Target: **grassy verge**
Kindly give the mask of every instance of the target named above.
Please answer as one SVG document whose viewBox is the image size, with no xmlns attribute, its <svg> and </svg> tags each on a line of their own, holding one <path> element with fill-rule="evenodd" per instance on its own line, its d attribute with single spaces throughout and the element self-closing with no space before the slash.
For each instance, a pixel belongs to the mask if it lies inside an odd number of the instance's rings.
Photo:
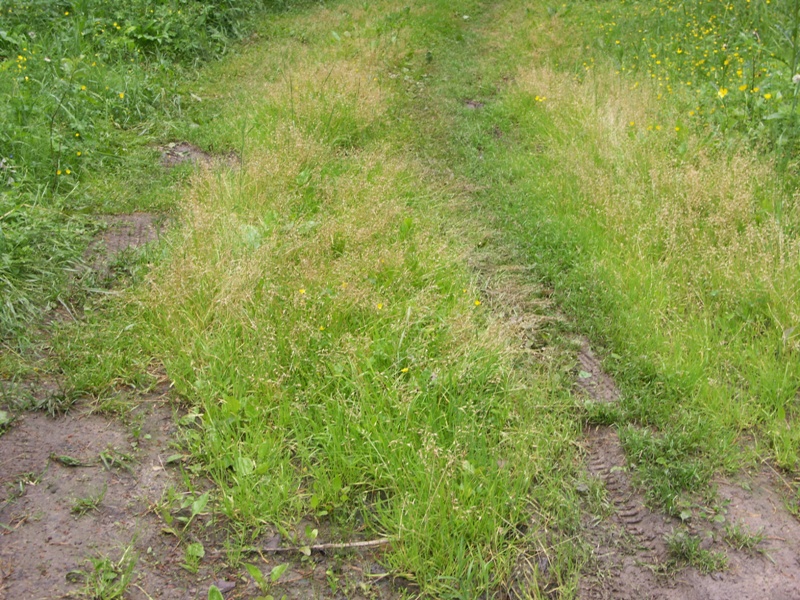
<svg viewBox="0 0 800 600">
<path fill-rule="evenodd" d="M 43 312 L 94 286 L 91 281 L 82 286 L 74 277 L 92 235 L 100 228 L 92 213 L 163 209 L 170 204 L 165 190 L 179 177 L 163 174 L 154 144 L 189 135 L 193 122 L 186 116 L 187 108 L 203 100 L 186 89 L 200 65 L 219 56 L 253 27 L 255 16 L 281 2 L 185 2 L 177 0 L 130 0 L 114 3 L 100 1 L 4 0 L 0 2 L 0 253 L 0 337 L 18 349 L 30 338 L 30 324 L 36 322 Z"/>
<path fill-rule="evenodd" d="M 461 170 L 482 188 L 483 205 L 493 210 L 522 258 L 532 264 L 580 329 L 605 347 L 606 367 L 617 376 L 624 391 L 623 414 L 601 416 L 618 420 L 624 443 L 653 500 L 676 513 L 690 501 L 687 492 L 705 491 L 714 471 L 738 467 L 755 454 L 793 471 L 798 465 L 797 394 L 800 372 L 796 346 L 798 250 L 795 232 L 798 211 L 785 174 L 770 156 L 760 155 L 739 143 L 734 151 L 677 118 L 683 107 L 680 98 L 665 99 L 657 83 L 636 85 L 613 63 L 613 56 L 587 53 L 595 23 L 564 18 L 560 11 L 533 10 L 512 2 L 502 5 L 484 22 L 495 61 L 486 61 L 472 93 L 482 93 L 488 104 L 481 112 L 462 109 L 450 156 L 461 156 Z"/>
</svg>

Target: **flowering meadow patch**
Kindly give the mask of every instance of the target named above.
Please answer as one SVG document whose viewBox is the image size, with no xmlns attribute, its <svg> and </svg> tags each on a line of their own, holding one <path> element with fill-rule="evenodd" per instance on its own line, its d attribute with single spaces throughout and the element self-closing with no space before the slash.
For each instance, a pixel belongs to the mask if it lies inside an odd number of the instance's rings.
<svg viewBox="0 0 800 600">
<path fill-rule="evenodd" d="M 593 25 L 600 34 L 598 42 L 606 55 L 613 57 L 618 71 L 627 75 L 632 88 L 649 82 L 656 87 L 662 102 L 669 96 L 686 107 L 685 113 L 687 118 L 718 133 L 734 130 L 771 147 L 779 147 L 791 154 L 796 154 L 800 123 L 798 119 L 798 94 L 800 90 L 800 7 L 795 0 L 705 0 L 688 4 L 672 0 L 620 0 L 613 3 L 587 5 Z"/>
</svg>

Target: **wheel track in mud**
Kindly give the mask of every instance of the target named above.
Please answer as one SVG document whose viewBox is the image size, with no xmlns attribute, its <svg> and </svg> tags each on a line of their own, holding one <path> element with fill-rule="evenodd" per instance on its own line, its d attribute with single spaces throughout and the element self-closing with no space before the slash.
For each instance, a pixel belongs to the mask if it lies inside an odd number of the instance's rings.
<svg viewBox="0 0 800 600">
<path fill-rule="evenodd" d="M 729 560 L 728 569 L 718 573 L 704 574 L 690 567 L 668 573 L 662 569 L 668 562 L 667 536 L 682 526 L 677 520 L 648 509 L 641 493 L 633 485 L 624 451 L 616 429 L 608 426 L 588 426 L 585 433 L 586 471 L 604 485 L 612 512 L 611 518 L 586 522 L 586 537 L 593 547 L 593 557 L 579 584 L 578 597 L 582 600 L 800 600 L 800 562 L 797 558 L 796 544 L 800 537 L 800 522 L 789 513 L 781 500 L 779 474 L 763 467 L 755 473 L 743 473 L 745 485 L 724 479 L 714 481 L 727 522 L 763 534 L 764 544 L 757 551 L 745 552 L 727 548 L 723 541 L 726 531 L 720 523 L 690 522 L 686 532 L 695 535 L 700 534 L 718 551 L 725 551 Z M 584 340 L 578 359 L 579 376 L 576 383 L 584 395 L 596 402 L 610 403 L 619 402 L 620 393 Z"/>
<path fill-rule="evenodd" d="M 642 497 L 632 486 L 627 470 L 627 464 L 622 446 L 616 431 L 608 427 L 595 427 L 588 433 L 589 453 L 587 457 L 587 467 L 590 474 L 603 482 L 610 501 L 614 508 L 614 517 L 618 523 L 639 545 L 647 556 L 639 556 L 653 565 L 663 559 L 666 549 L 661 533 L 667 533 L 664 518 L 651 512 L 645 505 Z"/>
<path fill-rule="evenodd" d="M 661 597 L 649 593 L 646 587 L 620 585 L 633 574 L 646 571 L 652 577 L 652 566 L 662 563 L 667 555 L 665 536 L 670 530 L 669 520 L 647 508 L 641 493 L 633 486 L 624 450 L 616 428 L 603 425 L 590 425 L 585 432 L 586 450 L 585 466 L 588 474 L 602 483 L 613 512 L 609 522 L 594 523 L 598 533 L 610 529 L 617 540 L 611 543 L 600 535 L 588 535 L 594 546 L 594 561 L 598 573 L 607 572 L 609 577 L 592 576 L 582 578 L 579 595 L 582 600 L 639 600 Z M 613 404 L 619 402 L 621 394 L 612 378 L 605 373 L 600 362 L 584 339 L 577 357 L 579 373 L 576 382 L 581 392 L 594 402 Z M 629 572 L 626 578 L 623 572 Z"/>
<path fill-rule="evenodd" d="M 664 544 L 657 541 L 658 537 L 651 529 L 659 525 L 656 521 L 664 521 L 658 518 L 646 507 L 642 498 L 633 487 L 628 473 L 626 457 L 617 431 L 610 426 L 591 426 L 586 434 L 588 452 L 586 462 L 589 474 L 603 482 L 611 503 L 614 507 L 614 515 L 621 526 L 645 548 L 654 554 L 654 559 L 663 554 Z M 622 395 L 614 382 L 603 370 L 601 364 L 585 340 L 578 356 L 578 363 L 582 371 L 578 381 L 579 386 L 594 402 L 617 403 Z"/>
</svg>

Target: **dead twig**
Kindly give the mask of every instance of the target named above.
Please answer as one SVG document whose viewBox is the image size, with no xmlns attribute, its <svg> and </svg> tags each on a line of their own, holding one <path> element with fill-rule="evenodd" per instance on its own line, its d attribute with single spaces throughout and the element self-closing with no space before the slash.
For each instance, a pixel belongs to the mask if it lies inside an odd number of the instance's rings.
<svg viewBox="0 0 800 600">
<path fill-rule="evenodd" d="M 792 493 L 795 491 L 793 487 L 783 476 L 767 459 L 761 462 L 767 465 L 772 472 L 788 490 Z"/>
<path fill-rule="evenodd" d="M 389 538 L 383 538 L 381 539 L 341 543 L 325 543 L 312 545 L 293 547 L 261 548 L 251 548 L 250 551 L 261 553 L 279 553 L 315 551 L 320 552 L 328 550 L 335 550 L 358 549 L 376 547 L 386 545 L 394 541 Z"/>
</svg>

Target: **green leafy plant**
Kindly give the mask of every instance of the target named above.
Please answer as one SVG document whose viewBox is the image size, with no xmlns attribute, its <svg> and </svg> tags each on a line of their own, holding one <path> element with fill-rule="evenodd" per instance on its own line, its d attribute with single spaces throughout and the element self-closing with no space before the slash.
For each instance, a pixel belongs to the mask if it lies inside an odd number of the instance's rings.
<svg viewBox="0 0 800 600">
<path fill-rule="evenodd" d="M 72 574 L 73 579 L 83 579 L 84 585 L 78 595 L 89 600 L 101 599 L 106 600 L 118 600 L 124 598 L 127 590 L 133 578 L 134 572 L 138 559 L 131 543 L 123 552 L 118 560 L 113 560 L 106 556 L 91 558 L 88 561 L 91 567 L 90 571 L 80 571 Z"/>
<path fill-rule="evenodd" d="M 99 453 L 99 458 L 104 467 L 108 470 L 117 469 L 121 469 L 130 472 L 132 471 L 131 463 L 132 463 L 134 459 L 132 455 L 122 452 L 116 448 L 110 447 Z"/>
<path fill-rule="evenodd" d="M 0 410 L 0 436 L 13 424 L 14 418 L 9 412 L 4 410 Z"/>
<path fill-rule="evenodd" d="M 72 513 L 78 516 L 83 516 L 89 512 L 98 510 L 107 493 L 107 487 L 105 484 L 102 489 L 94 495 L 90 495 L 85 497 L 76 499 L 71 508 Z"/>
<path fill-rule="evenodd" d="M 184 562 L 181 566 L 190 573 L 196 574 L 198 571 L 200 562 L 205 556 L 205 549 L 202 543 L 198 542 L 194 542 L 187 544 L 184 554 Z"/>
<path fill-rule="evenodd" d="M 224 600 L 224 597 L 221 591 L 215 585 L 211 585 L 208 592 L 207 600 Z"/>
<path fill-rule="evenodd" d="M 288 569 L 289 565 L 287 562 L 276 566 L 271 569 L 269 576 L 265 576 L 257 566 L 247 563 L 245 567 L 248 573 L 255 581 L 263 595 L 258 600 L 274 600 L 274 597 L 269 593 L 272 587 Z"/>
<path fill-rule="evenodd" d="M 167 491 L 168 497 L 161 502 L 158 510 L 161 516 L 169 527 L 168 531 L 173 534 L 179 537 L 187 530 L 196 517 L 204 513 L 210 498 L 210 492 L 205 492 L 197 496 L 190 494 L 176 495 L 173 488 Z M 177 521 L 181 525 L 180 529 L 176 529 L 171 526 Z"/>
</svg>

